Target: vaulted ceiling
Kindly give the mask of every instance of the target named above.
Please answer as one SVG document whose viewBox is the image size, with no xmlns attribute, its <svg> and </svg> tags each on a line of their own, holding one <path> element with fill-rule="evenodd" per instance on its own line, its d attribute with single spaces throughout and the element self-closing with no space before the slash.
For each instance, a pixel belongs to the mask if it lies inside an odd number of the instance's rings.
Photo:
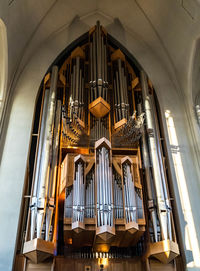
<svg viewBox="0 0 200 271">
<path fill-rule="evenodd" d="M 83 1 L 79 0 L 44 0 L 40 1 L 30 0 L 9 0 L 7 1 L 0 1 L 0 16 L 4 22 L 7 28 L 8 48 L 8 83 L 10 87 L 12 82 L 28 63 L 38 49 L 42 44 L 46 43 L 57 33 L 68 27 L 69 29 L 68 34 L 72 41 L 77 38 L 76 33 L 73 33 L 73 25 L 79 26 L 82 33 L 88 31 L 98 18 L 111 34 L 123 44 L 130 43 L 127 33 L 132 37 L 132 44 L 136 39 L 140 46 L 140 52 L 135 52 L 143 56 L 139 61 L 142 66 L 145 62 L 146 51 L 150 51 L 156 60 L 169 75 L 173 83 L 179 91 L 189 95 L 193 88 L 194 97 L 199 90 L 197 79 L 200 62 L 197 48 L 199 43 L 198 40 L 200 33 L 200 1 L 194 0 L 122 0 L 87 0 Z M 59 43 L 59 39 L 55 42 Z"/>
</svg>

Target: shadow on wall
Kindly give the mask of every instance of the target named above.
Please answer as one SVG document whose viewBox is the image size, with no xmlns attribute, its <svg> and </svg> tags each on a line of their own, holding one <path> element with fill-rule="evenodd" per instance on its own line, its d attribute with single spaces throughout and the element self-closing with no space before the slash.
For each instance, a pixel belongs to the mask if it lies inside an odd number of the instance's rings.
<svg viewBox="0 0 200 271">
<path fill-rule="evenodd" d="M 197 235 L 195 227 L 193 215 L 191 209 L 191 204 L 190 200 L 186 181 L 182 162 L 181 157 L 180 147 L 177 138 L 174 122 L 173 118 L 170 111 L 166 109 L 165 115 L 171 150 L 176 177 L 180 200 L 183 212 L 183 216 L 185 223 L 184 241 L 186 261 L 187 267 L 193 270 L 200 270 L 200 250 L 198 242 Z"/>
</svg>

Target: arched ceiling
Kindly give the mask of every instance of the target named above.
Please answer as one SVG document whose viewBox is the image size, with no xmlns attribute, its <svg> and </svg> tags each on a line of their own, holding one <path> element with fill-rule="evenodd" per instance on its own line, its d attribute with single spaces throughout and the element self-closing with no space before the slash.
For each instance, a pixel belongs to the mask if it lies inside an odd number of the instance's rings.
<svg viewBox="0 0 200 271">
<path fill-rule="evenodd" d="M 145 63 L 146 50 L 150 51 L 166 72 L 178 90 L 187 94 L 191 92 L 192 82 L 191 74 L 194 58 L 195 45 L 200 33 L 200 5 L 198 0 L 170 0 L 166 1 L 154 0 L 122 0 L 87 0 L 83 1 L 77 0 L 46 0 L 40 1 L 28 0 L 10 0 L 0 2 L 0 16 L 4 21 L 7 27 L 8 43 L 9 86 L 14 79 L 28 63 L 30 59 L 41 45 L 49 40 L 57 33 L 67 27 L 69 28 L 68 34 L 72 41 L 77 37 L 73 30 L 74 25 L 78 25 L 82 33 L 88 31 L 91 26 L 95 24 L 96 20 L 100 19 L 102 24 L 106 27 L 109 32 L 125 46 L 128 41 L 126 33 L 129 33 L 132 38 L 132 43 L 136 40 L 141 43 L 141 51 L 136 53 L 140 53 Z"/>
</svg>

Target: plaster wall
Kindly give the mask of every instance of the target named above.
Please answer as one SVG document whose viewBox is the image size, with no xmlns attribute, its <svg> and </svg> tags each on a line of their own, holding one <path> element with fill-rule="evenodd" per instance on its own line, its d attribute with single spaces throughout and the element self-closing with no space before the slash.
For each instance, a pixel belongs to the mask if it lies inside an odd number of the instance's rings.
<svg viewBox="0 0 200 271">
<path fill-rule="evenodd" d="M 12 94 L 7 111 L 1 142 L 1 150 L 0 187 L 1 194 L 0 203 L 0 216 L 1 220 L 0 227 L 0 270 L 4 271 L 11 270 L 14 256 L 21 202 L 23 191 L 25 172 L 29 149 L 29 145 L 35 102 L 41 80 L 48 68 L 61 51 L 67 47 L 74 40 L 87 31 L 99 20 L 113 37 L 119 41 L 137 60 L 151 79 L 158 95 L 163 118 L 164 127 L 167 135 L 167 127 L 164 115 L 166 109 L 170 111 L 174 121 L 179 147 L 179 151 L 182 163 L 186 187 L 189 199 L 190 206 L 185 206 L 182 197 L 181 185 L 177 181 L 177 174 L 174 168 L 172 146 L 168 140 L 168 151 L 172 170 L 173 182 L 180 226 L 180 234 L 183 244 L 188 270 L 200 270 L 199 258 L 200 234 L 197 229 L 200 224 L 200 215 L 198 210 L 200 190 L 198 164 L 197 156 L 198 152 L 197 137 L 198 133 L 195 124 L 194 117 L 188 107 L 191 101 L 186 100 L 187 89 L 178 75 L 174 73 L 174 65 L 171 59 L 175 61 L 166 51 L 165 47 L 159 39 L 157 33 L 151 23 L 142 10 L 147 7 L 144 0 L 139 8 L 136 2 L 126 1 L 123 5 L 119 3 L 111 7 L 110 1 L 92 2 L 88 1 L 82 9 L 78 8 L 79 1 L 69 1 L 68 6 L 65 1 L 59 1 L 55 5 L 52 0 L 52 7 L 42 16 L 42 12 L 37 15 L 42 17 L 39 26 L 37 26 L 34 33 L 27 44 L 28 37 L 24 38 L 23 44 L 16 43 L 16 52 L 11 48 L 14 65 L 9 56 L 9 84 L 11 88 Z M 32 31 L 33 23 L 28 22 L 25 28 L 28 36 Z M 187 229 L 191 216 L 193 220 L 192 231 Z M 14 36 L 8 36 L 9 47 Z M 193 234 L 197 241 L 195 247 L 192 238 Z M 67 16 L 58 16 L 59 12 L 67 14 Z M 150 8 L 150 13 L 157 12 Z M 158 11 L 162 13 L 158 4 Z M 189 62 L 190 56 L 185 61 Z M 16 27 L 12 22 L 12 28 Z M 188 76 L 188 71 L 184 71 Z"/>
</svg>

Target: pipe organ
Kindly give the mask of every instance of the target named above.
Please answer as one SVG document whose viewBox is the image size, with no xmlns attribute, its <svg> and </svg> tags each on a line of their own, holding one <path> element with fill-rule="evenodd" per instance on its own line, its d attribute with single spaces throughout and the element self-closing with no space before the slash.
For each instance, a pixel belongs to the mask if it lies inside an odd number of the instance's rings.
<svg viewBox="0 0 200 271">
<path fill-rule="evenodd" d="M 143 243 L 140 256 L 144 258 L 155 257 L 165 264 L 171 261 L 179 254 L 175 230 L 163 149 L 161 141 L 160 129 L 154 97 L 154 90 L 144 71 L 140 71 L 122 51 L 114 45 L 105 29 L 97 21 L 97 25 L 90 30 L 86 40 L 77 47 L 63 60 L 61 65 L 53 67 L 43 80 L 42 97 L 40 116 L 31 191 L 23 253 L 33 261 L 37 262 L 57 253 L 59 247 L 64 246 L 67 255 L 87 247 L 93 253 L 103 253 L 107 255 L 114 249 L 125 249 L 138 246 Z M 63 243 L 59 242 L 59 236 L 63 236 Z"/>
</svg>

